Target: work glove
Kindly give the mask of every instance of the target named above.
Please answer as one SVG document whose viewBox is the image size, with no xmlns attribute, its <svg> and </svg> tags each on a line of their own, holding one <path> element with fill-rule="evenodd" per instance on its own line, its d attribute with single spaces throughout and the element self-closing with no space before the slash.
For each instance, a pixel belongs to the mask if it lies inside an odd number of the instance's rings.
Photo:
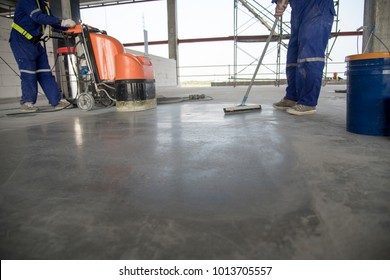
<svg viewBox="0 0 390 280">
<path fill-rule="evenodd" d="M 281 3 L 284 1 L 278 0 L 277 5 L 276 3 L 275 13 L 275 17 L 281 17 L 286 9 L 288 5 L 289 0 L 285 0 L 283 4 Z"/>
<path fill-rule="evenodd" d="M 76 22 L 71 19 L 63 19 L 61 22 L 61 26 L 64 27 L 69 28 L 73 28 L 76 24 Z"/>
</svg>

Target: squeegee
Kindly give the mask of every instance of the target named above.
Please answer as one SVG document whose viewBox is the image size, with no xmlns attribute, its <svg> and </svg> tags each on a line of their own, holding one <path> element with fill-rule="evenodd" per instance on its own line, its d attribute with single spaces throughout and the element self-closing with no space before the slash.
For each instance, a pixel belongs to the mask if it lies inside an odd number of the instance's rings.
<svg viewBox="0 0 390 280">
<path fill-rule="evenodd" d="M 246 102 L 253 85 L 258 72 L 264 58 L 270 42 L 274 34 L 274 32 L 279 21 L 279 17 L 275 17 L 275 20 L 273 25 L 271 29 L 270 35 L 268 37 L 264 48 L 256 68 L 252 78 L 248 87 L 246 93 L 243 98 L 241 104 L 238 105 L 233 107 L 228 107 L 223 109 L 225 113 L 225 114 L 234 113 L 244 112 L 257 111 L 261 110 L 261 105 L 246 105 Z M 282 6 L 287 1 L 283 0 L 285 1 L 282 1 Z"/>
</svg>

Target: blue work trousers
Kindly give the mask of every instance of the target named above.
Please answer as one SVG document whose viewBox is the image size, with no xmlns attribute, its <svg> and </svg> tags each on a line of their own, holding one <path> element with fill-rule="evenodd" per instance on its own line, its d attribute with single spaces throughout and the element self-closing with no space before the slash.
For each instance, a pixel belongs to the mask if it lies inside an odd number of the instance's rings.
<svg viewBox="0 0 390 280">
<path fill-rule="evenodd" d="M 335 13 L 332 0 L 309 0 L 305 1 L 295 0 L 290 0 L 290 4 L 292 9 L 291 18 L 291 36 L 288 47 L 286 72 L 288 85 L 285 98 L 296 101 L 300 104 L 308 106 L 316 106 L 317 104 L 321 88 L 323 70 L 325 63 L 325 52 L 331 31 Z"/>
<path fill-rule="evenodd" d="M 22 95 L 20 102 L 22 104 L 29 102 L 35 104 L 37 100 L 38 88 L 38 83 L 40 84 L 49 102 L 52 106 L 56 106 L 59 102 L 61 98 L 57 83 L 51 71 L 46 51 L 41 45 L 40 43 L 34 44 L 18 34 L 11 34 L 10 45 L 19 68 L 20 72 Z"/>
</svg>

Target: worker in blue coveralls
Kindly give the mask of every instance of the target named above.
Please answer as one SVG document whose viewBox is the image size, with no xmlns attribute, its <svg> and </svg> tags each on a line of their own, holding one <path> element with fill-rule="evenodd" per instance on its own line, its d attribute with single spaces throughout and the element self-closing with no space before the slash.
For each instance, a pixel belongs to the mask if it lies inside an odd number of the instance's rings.
<svg viewBox="0 0 390 280">
<path fill-rule="evenodd" d="M 46 25 L 49 25 L 56 29 L 65 30 L 70 27 L 74 27 L 76 23 L 71 19 L 61 19 L 56 17 L 51 14 L 48 4 L 43 0 L 19 0 L 14 13 L 14 21 L 12 25 L 9 42 L 20 71 L 22 95 L 20 102 L 21 105 L 20 110 L 26 112 L 34 112 L 39 109 L 33 105 L 37 102 L 38 86 L 38 81 L 42 88 L 50 104 L 56 109 L 66 108 L 70 105 L 67 101 L 61 98 L 61 94 L 55 79 L 51 72 L 47 54 L 45 49 L 41 44 L 41 40 L 43 36 Z"/>
<path fill-rule="evenodd" d="M 285 97 L 280 101 L 273 104 L 274 108 L 282 110 L 286 110 L 287 113 L 295 115 L 306 115 L 315 113 L 322 83 L 322 76 L 325 63 L 325 53 L 334 20 L 335 12 L 333 0 L 292 0 L 286 1 L 283 5 L 281 0 L 274 0 L 271 2 L 276 3 L 275 17 L 281 17 L 289 3 L 291 7 L 291 35 L 288 46 L 286 67 L 287 85 Z"/>
</svg>

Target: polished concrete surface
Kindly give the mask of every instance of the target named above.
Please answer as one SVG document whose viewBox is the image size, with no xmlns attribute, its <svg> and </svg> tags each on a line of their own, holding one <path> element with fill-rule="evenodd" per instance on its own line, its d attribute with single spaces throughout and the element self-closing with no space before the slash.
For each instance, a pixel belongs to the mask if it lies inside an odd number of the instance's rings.
<svg viewBox="0 0 390 280">
<path fill-rule="evenodd" d="M 114 108 L 97 108 L 87 113 L 76 109 L 26 115 L 13 115 L 18 105 L 14 102 L 0 104 L 0 149 L 1 153 L 0 184 L 0 254 L 3 259 L 390 259 L 390 138 L 354 134 L 346 131 L 346 93 L 335 93 L 335 89 L 343 89 L 344 85 L 334 86 L 323 87 L 317 115 L 296 117 L 273 109 L 271 104 L 282 97 L 284 88 L 261 86 L 253 88 L 248 102 L 263 105 L 263 111 L 225 116 L 222 108 L 239 104 L 247 87 L 195 88 L 160 88 L 158 93 L 166 97 L 185 97 L 191 94 L 203 94 L 213 97 L 212 101 L 197 101 L 157 105 L 156 109 L 140 112 L 118 112 Z M 44 98 L 39 105 L 46 110 L 47 104 Z"/>
</svg>

